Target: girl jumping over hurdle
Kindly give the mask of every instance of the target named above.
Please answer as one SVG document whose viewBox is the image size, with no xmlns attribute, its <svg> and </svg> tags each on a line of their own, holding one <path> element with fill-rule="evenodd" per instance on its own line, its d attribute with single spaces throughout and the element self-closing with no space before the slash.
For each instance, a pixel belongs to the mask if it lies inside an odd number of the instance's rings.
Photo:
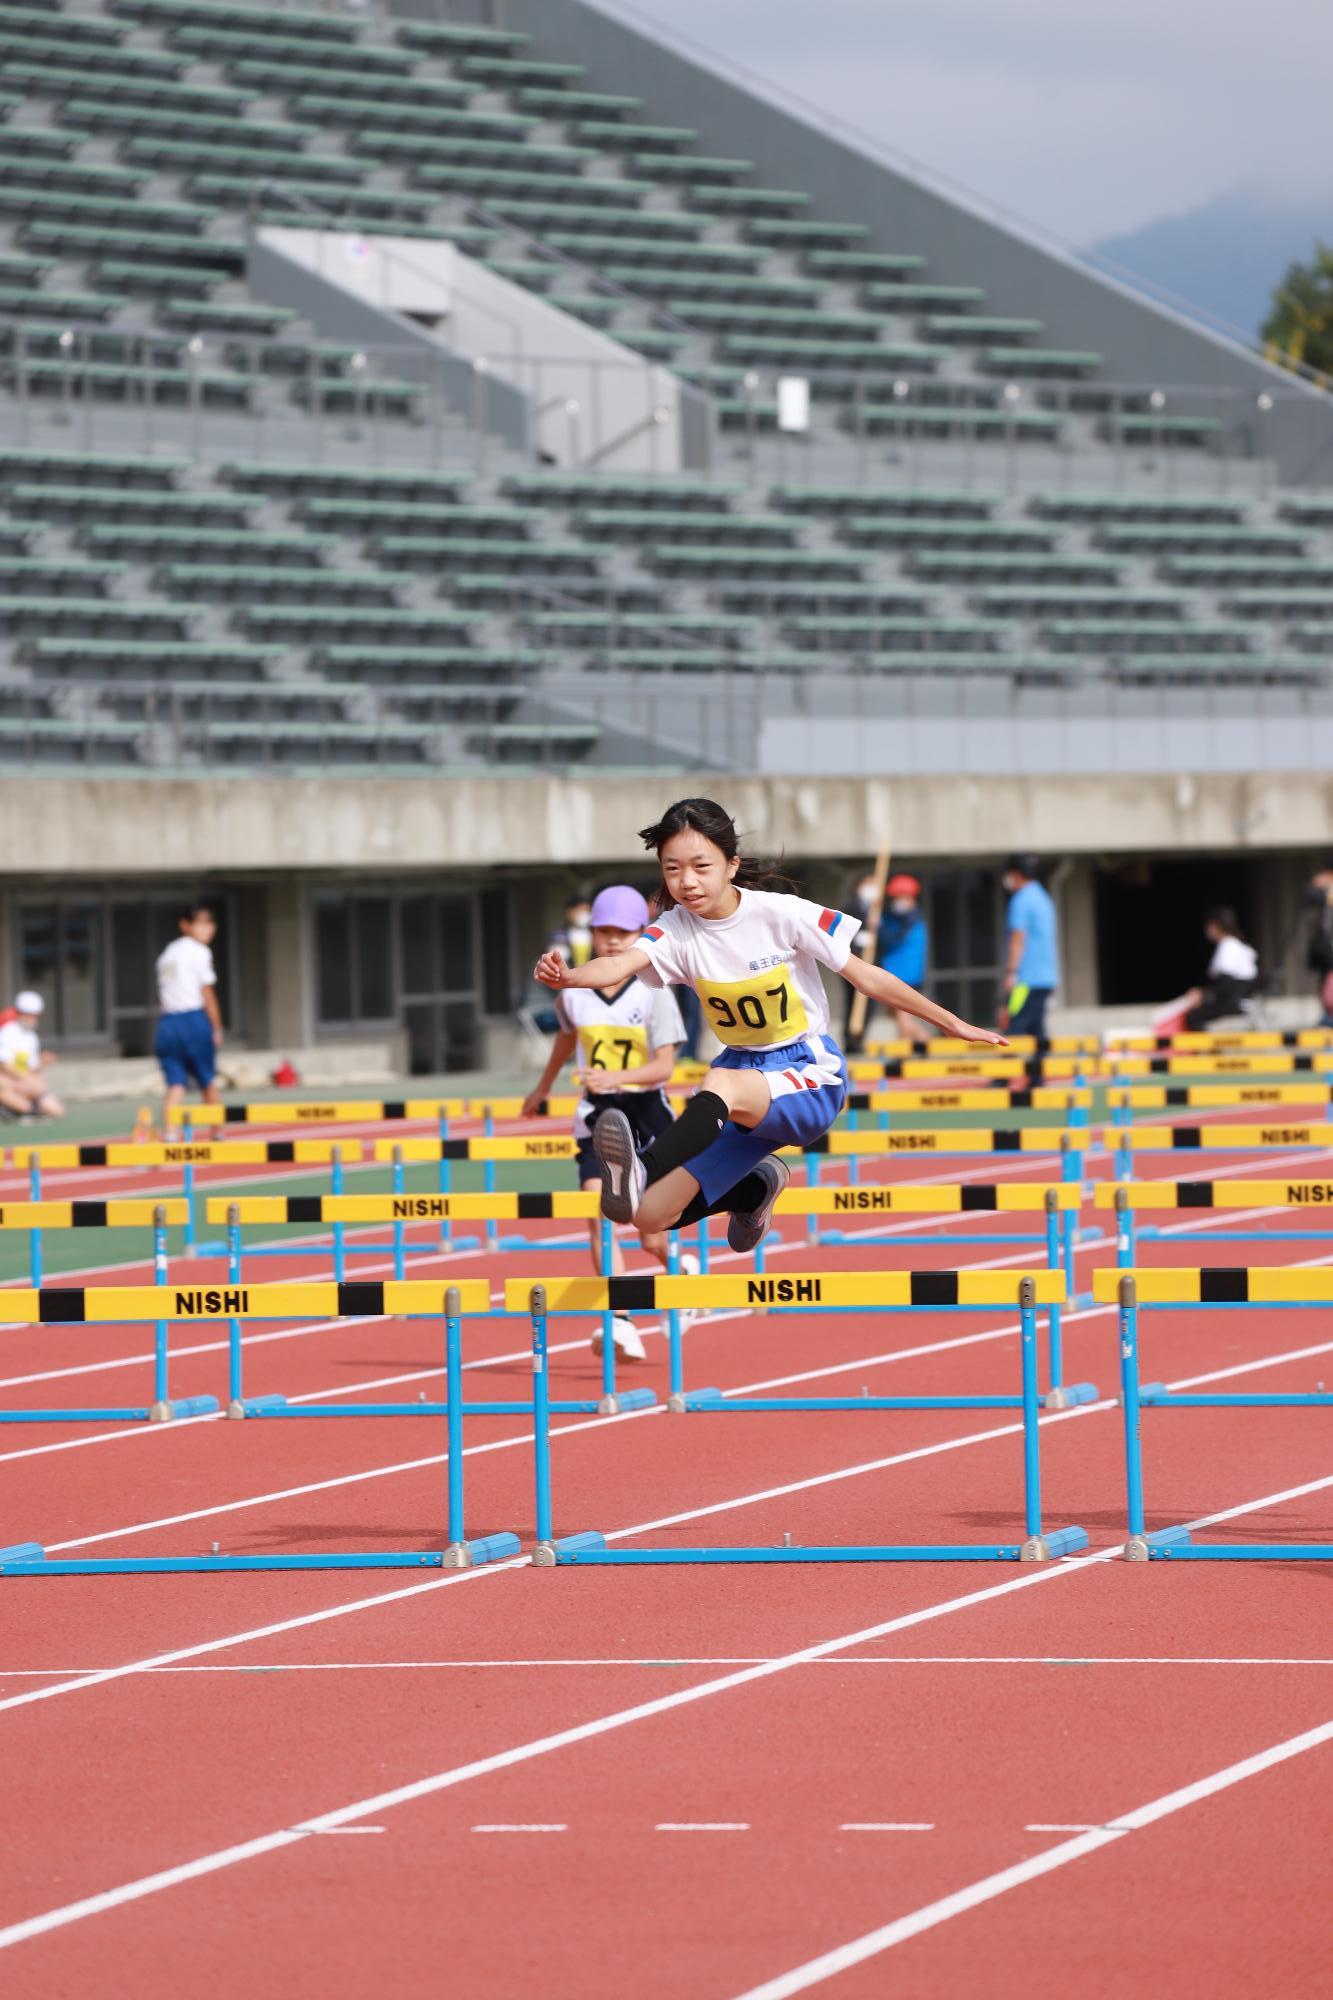
<svg viewBox="0 0 1333 2000">
<path fill-rule="evenodd" d="M 664 1087 L 669 1081 L 685 1031 L 674 995 L 658 983 L 655 991 L 631 973 L 600 987 L 572 983 L 556 997 L 557 1035 L 543 1075 L 523 1103 L 524 1116 L 537 1115 L 565 1064 L 577 1055 L 582 1096 L 576 1110 L 573 1129 L 579 1185 L 584 1190 L 601 1189 L 602 1181 L 593 1138 L 597 1124 L 613 1111 L 627 1124 L 635 1147 L 646 1147 L 673 1122 Z M 608 962 L 633 946 L 649 923 L 649 906 L 640 892 L 628 884 L 603 887 L 593 902 L 588 921 L 597 962 Z M 640 1362 L 647 1358 L 639 1329 L 629 1317 L 617 1314 L 610 1323 L 618 1358 Z M 602 1223 L 590 1221 L 593 1269 L 601 1275 L 621 1275 L 624 1266 L 618 1245 L 612 1240 L 610 1271 L 601 1271 Z M 642 1231 L 644 1249 L 666 1268 L 669 1258 L 666 1232 Z M 698 1259 L 687 1251 L 680 1256 L 680 1271 L 693 1276 L 699 1269 Z M 603 1341 L 600 1329 L 591 1343 L 599 1353 Z"/>
<path fill-rule="evenodd" d="M 593 1127 L 593 1147 L 601 1175 L 603 1212 L 615 1221 L 634 1221 L 643 1237 L 727 1211 L 729 1245 L 748 1253 L 762 1240 L 790 1173 L 775 1152 L 822 1137 L 843 1109 L 847 1091 L 846 1057 L 828 1033 L 829 1014 L 819 968 L 826 965 L 884 1007 L 911 1014 L 952 1037 L 987 1045 L 1003 1045 L 1003 1036 L 961 1020 L 890 973 L 863 961 L 851 951 L 859 920 L 801 898 L 771 867 L 741 853 L 736 826 L 722 807 L 709 799 L 681 800 L 640 836 L 661 864 L 661 912 L 631 947 L 571 969 L 557 951 L 547 951 L 535 966 L 538 981 L 553 988 L 610 987 L 636 974 L 649 988 L 679 983 L 694 988 L 723 1051 L 682 1114 L 640 1154 L 630 1122 L 611 1109 Z"/>
</svg>

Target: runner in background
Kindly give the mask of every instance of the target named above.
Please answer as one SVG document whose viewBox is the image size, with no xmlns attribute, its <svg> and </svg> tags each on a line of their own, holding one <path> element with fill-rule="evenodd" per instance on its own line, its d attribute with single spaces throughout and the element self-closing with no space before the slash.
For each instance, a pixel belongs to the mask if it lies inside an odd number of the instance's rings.
<svg viewBox="0 0 1333 2000">
<path fill-rule="evenodd" d="M 623 1115 L 638 1145 L 646 1146 L 673 1122 L 664 1087 L 669 1081 L 685 1031 L 674 994 L 668 989 L 651 990 L 633 974 L 605 988 L 571 988 L 556 995 L 557 1035 L 544 1072 L 523 1105 L 524 1116 L 536 1116 L 566 1064 L 576 1057 L 583 1094 L 574 1119 L 579 1186 L 587 1191 L 601 1191 L 602 1177 L 593 1148 L 593 1130 L 599 1118 L 612 1109 Z M 641 893 L 628 885 L 601 889 L 588 913 L 591 951 L 604 958 L 632 946 L 649 922 L 649 908 Z M 611 1326 L 619 1358 L 632 1360 L 646 1359 L 640 1332 L 632 1320 L 616 1316 Z M 593 1217 L 589 1223 L 593 1269 L 600 1275 L 621 1275 L 625 1267 L 619 1245 L 613 1241 L 611 1274 L 601 1267 L 601 1220 Z M 663 1231 L 643 1236 L 643 1248 L 666 1268 L 669 1241 Z M 680 1271 L 693 1276 L 699 1269 L 697 1257 L 682 1253 Z M 600 1329 L 593 1341 L 594 1352 L 601 1349 Z"/>
<path fill-rule="evenodd" d="M 160 1010 L 153 1048 L 165 1079 L 165 1116 L 181 1103 L 190 1082 L 199 1086 L 204 1103 L 217 1104 L 216 1051 L 222 1040 L 223 1028 L 216 992 L 216 976 L 211 945 L 218 926 L 212 908 L 203 902 L 186 906 L 178 918 L 179 936 L 162 951 L 156 963 Z"/>
</svg>

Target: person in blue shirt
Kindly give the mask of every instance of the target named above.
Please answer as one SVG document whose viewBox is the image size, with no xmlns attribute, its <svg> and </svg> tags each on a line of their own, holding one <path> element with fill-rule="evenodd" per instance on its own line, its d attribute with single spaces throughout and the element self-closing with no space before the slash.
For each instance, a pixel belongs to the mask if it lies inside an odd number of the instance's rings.
<svg viewBox="0 0 1333 2000">
<path fill-rule="evenodd" d="M 880 968 L 919 988 L 925 984 L 929 954 L 929 929 L 920 908 L 921 884 L 914 876 L 899 873 L 888 880 L 877 933 L 876 962 Z M 898 1034 L 909 1039 L 921 1039 L 918 1025 L 909 1017 L 897 1015 Z"/>
<path fill-rule="evenodd" d="M 1005 998 L 997 1020 L 1002 1031 L 1044 1038 L 1046 1028 L 1046 1009 L 1059 975 L 1057 920 L 1054 901 L 1037 879 L 1037 860 L 1030 855 L 1012 855 L 1007 862 L 1002 879 L 1009 896 L 1006 918 Z"/>
</svg>

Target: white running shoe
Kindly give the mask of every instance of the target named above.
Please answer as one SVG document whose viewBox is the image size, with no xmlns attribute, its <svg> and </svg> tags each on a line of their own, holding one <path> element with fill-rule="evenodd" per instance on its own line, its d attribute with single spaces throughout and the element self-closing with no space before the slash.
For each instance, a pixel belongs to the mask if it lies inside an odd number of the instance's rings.
<svg viewBox="0 0 1333 2000">
<path fill-rule="evenodd" d="M 634 1322 L 627 1317 L 616 1315 L 611 1320 L 611 1331 L 617 1359 L 622 1361 L 641 1362 L 648 1358 L 640 1332 Z M 592 1338 L 592 1351 L 599 1356 L 603 1350 L 603 1333 L 600 1325 Z"/>
<path fill-rule="evenodd" d="M 632 1129 L 625 1114 L 611 1107 L 598 1116 L 592 1128 L 592 1146 L 600 1168 L 602 1180 L 601 1208 L 604 1214 L 614 1222 L 629 1223 L 633 1221 L 646 1184 L 646 1170 L 636 1148 Z"/>
</svg>

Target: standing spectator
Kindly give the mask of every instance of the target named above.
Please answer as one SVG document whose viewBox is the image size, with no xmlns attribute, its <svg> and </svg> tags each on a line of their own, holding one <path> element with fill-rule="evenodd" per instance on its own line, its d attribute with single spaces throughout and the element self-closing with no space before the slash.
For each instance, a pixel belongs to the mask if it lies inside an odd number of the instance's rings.
<svg viewBox="0 0 1333 2000">
<path fill-rule="evenodd" d="M 548 942 L 548 950 L 558 950 L 570 965 L 579 966 L 591 959 L 593 951 L 591 928 L 591 906 L 586 890 L 580 889 L 567 898 L 564 908 L 563 922 L 552 933 Z"/>
<path fill-rule="evenodd" d="M 929 930 L 920 908 L 921 884 L 914 876 L 902 873 L 890 878 L 886 884 L 876 943 L 876 961 L 879 967 L 916 988 L 924 988 L 929 958 Z M 925 1040 L 924 1025 L 913 1017 L 898 1013 L 896 1020 L 899 1035 L 916 1041 Z"/>
<path fill-rule="evenodd" d="M 1185 1017 L 1185 1026 L 1192 1032 L 1203 1030 L 1216 1020 L 1242 1014 L 1244 1001 L 1254 992 L 1258 978 L 1258 960 L 1256 951 L 1243 937 L 1235 913 L 1228 908 L 1220 907 L 1210 912 L 1205 924 L 1205 932 L 1214 947 L 1203 986 L 1192 990 L 1188 998 L 1191 1003 Z"/>
<path fill-rule="evenodd" d="M 18 994 L 0 1027 L 0 1107 L 19 1117 L 34 1115 L 60 1117 L 64 1109 L 59 1100 L 45 1085 L 44 1071 L 56 1058 L 42 1052 L 38 1025 L 45 1006 L 41 995 L 28 989 Z"/>
<path fill-rule="evenodd" d="M 182 1101 L 188 1084 L 197 1083 L 205 1103 L 219 1102 L 215 1081 L 217 1049 L 222 1040 L 223 1027 L 216 995 L 216 975 L 211 947 L 218 926 L 211 907 L 201 902 L 186 907 L 179 915 L 179 936 L 163 950 L 156 963 L 160 1008 L 154 1047 L 166 1084 L 165 1111 L 167 1118 Z"/>
<path fill-rule="evenodd" d="M 1045 1037 L 1047 1004 L 1058 982 L 1059 965 L 1057 917 L 1052 897 L 1037 879 L 1037 860 L 1031 855 L 1013 855 L 1007 861 L 1002 879 L 1009 896 L 1006 918 L 1005 998 L 998 1016 L 998 1025 L 1006 1032 L 1033 1036 L 1040 1040 Z"/>
<path fill-rule="evenodd" d="M 1321 1011 L 1319 1025 L 1333 1028 L 1333 865 L 1314 874 L 1303 901 L 1310 918 L 1306 956 L 1307 967 L 1317 977 Z"/>
</svg>

